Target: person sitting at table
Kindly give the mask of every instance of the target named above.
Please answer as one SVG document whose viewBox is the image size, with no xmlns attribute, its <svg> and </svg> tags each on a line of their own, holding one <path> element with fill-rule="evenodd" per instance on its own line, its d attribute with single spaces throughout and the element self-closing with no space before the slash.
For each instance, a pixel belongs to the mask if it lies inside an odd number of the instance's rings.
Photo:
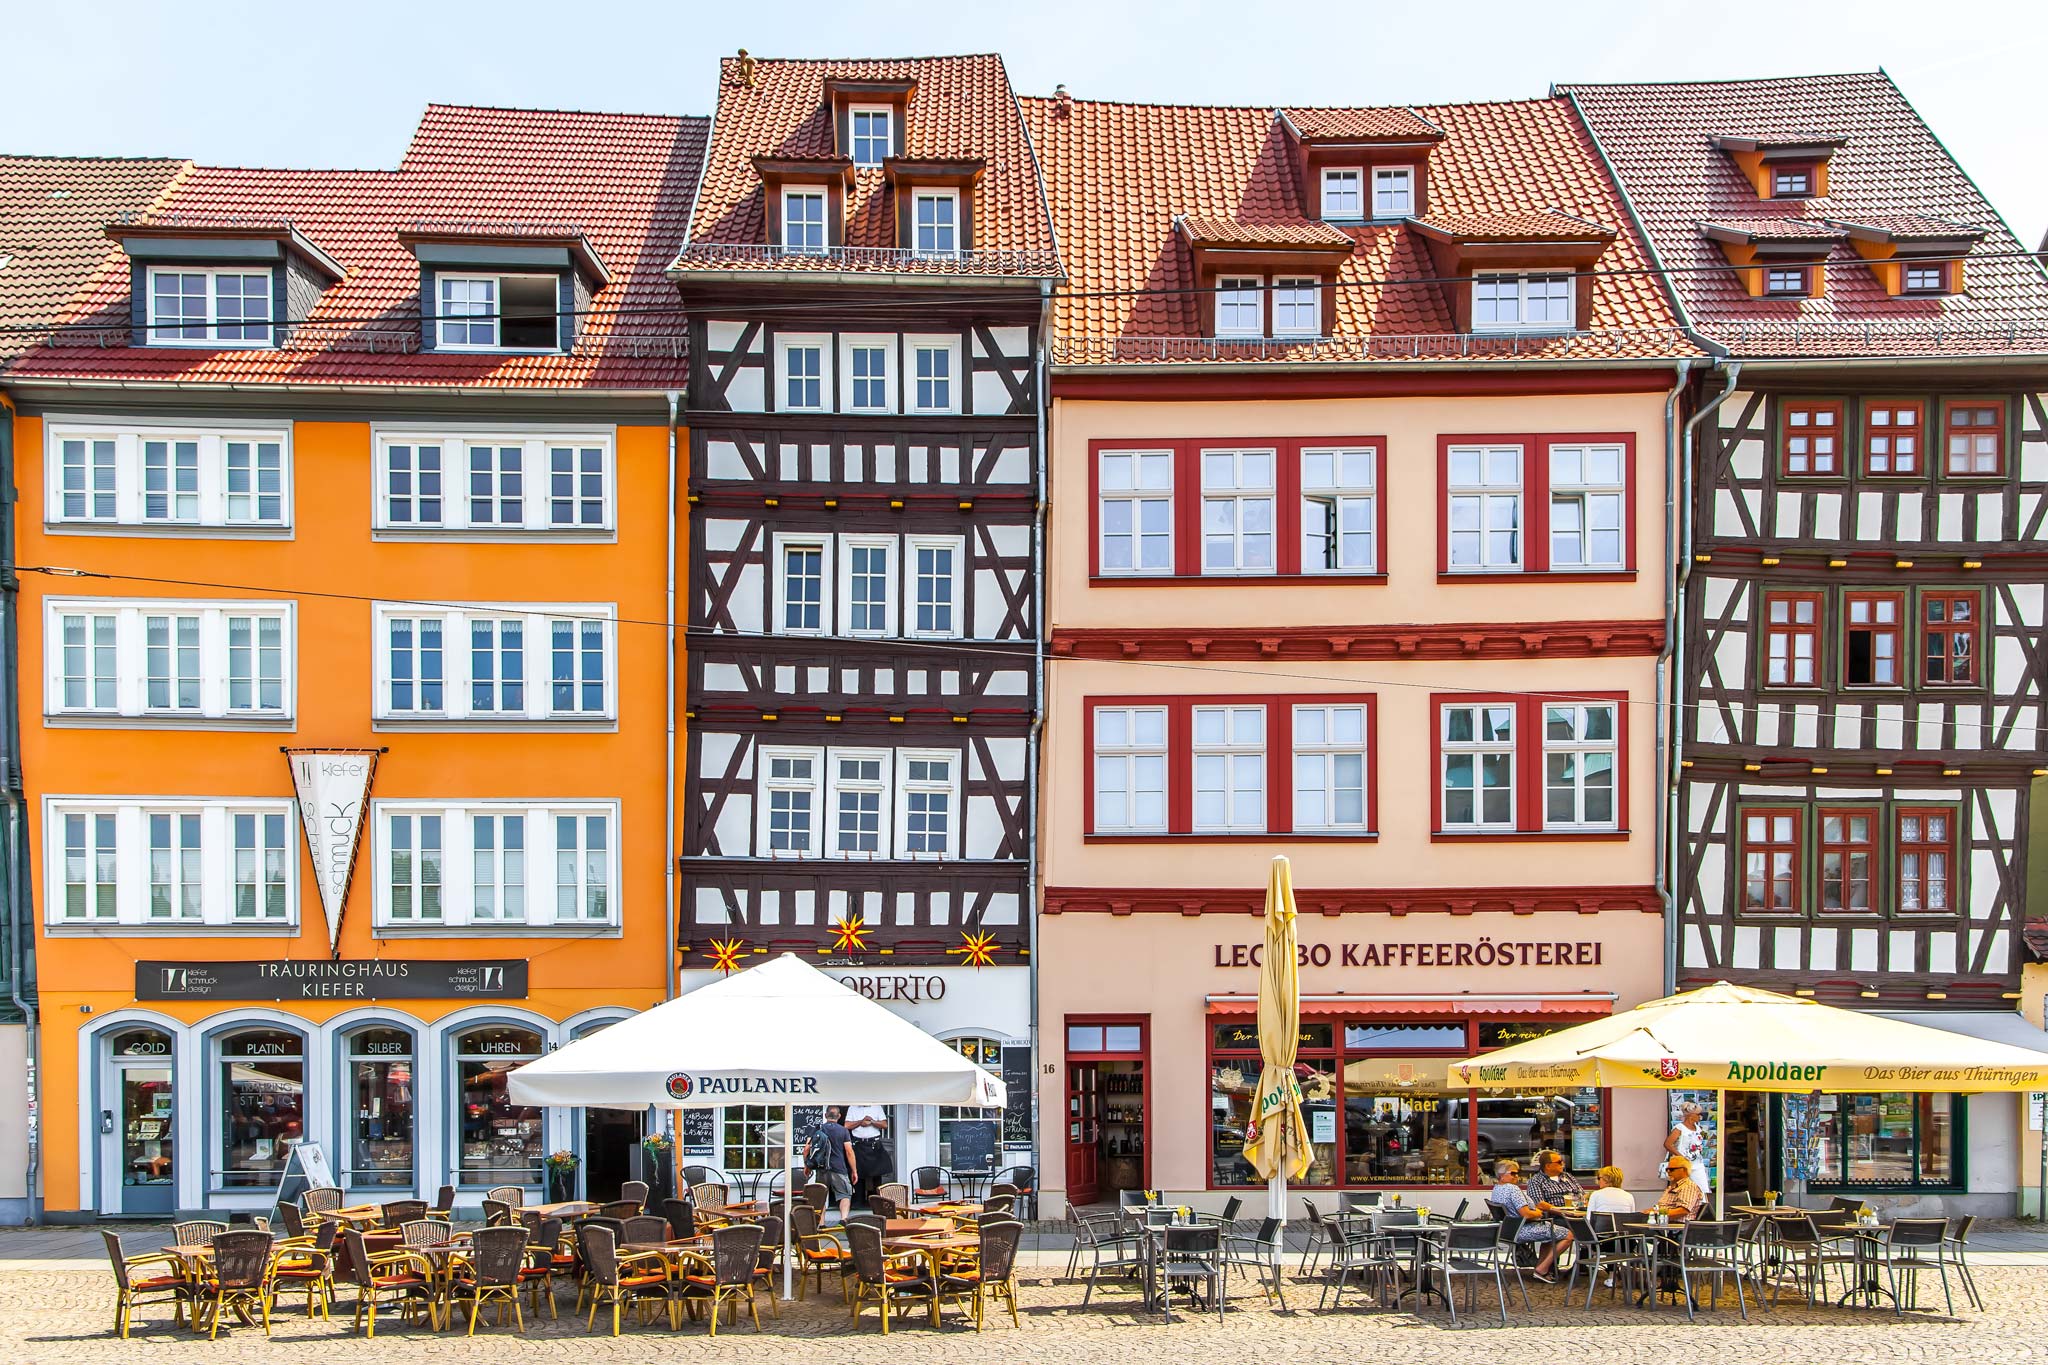
<svg viewBox="0 0 2048 1365">
<path fill-rule="evenodd" d="M 1574 1209 L 1585 1203 L 1585 1194 L 1581 1183 L 1566 1171 L 1564 1155 L 1553 1149 L 1546 1149 L 1537 1153 L 1535 1160 L 1536 1172 L 1527 1179 L 1525 1190 L 1532 1199 Z"/>
<path fill-rule="evenodd" d="M 1686 1219 L 1697 1218 L 1706 1199 L 1705 1193 L 1691 1176 L 1691 1163 L 1682 1155 L 1671 1155 L 1666 1164 L 1667 1184 L 1658 1201 L 1657 1210 Z"/>
<path fill-rule="evenodd" d="M 1546 1284 L 1555 1283 L 1553 1272 L 1559 1254 L 1571 1245 L 1572 1237 L 1566 1229 L 1547 1220 L 1547 1216 L 1561 1210 L 1550 1203 L 1532 1200 L 1522 1187 L 1519 1163 L 1504 1159 L 1496 1167 L 1497 1184 L 1488 1195 L 1487 1202 L 1499 1210 L 1503 1219 L 1520 1222 L 1513 1239 L 1517 1243 L 1547 1244 L 1533 1272 L 1536 1279 Z"/>
<path fill-rule="evenodd" d="M 1638 1211 L 1634 1196 L 1623 1188 L 1624 1172 L 1617 1166 L 1608 1165 L 1599 1169 L 1595 1176 L 1599 1187 L 1586 1199 L 1587 1213 L 1632 1213 Z"/>
</svg>

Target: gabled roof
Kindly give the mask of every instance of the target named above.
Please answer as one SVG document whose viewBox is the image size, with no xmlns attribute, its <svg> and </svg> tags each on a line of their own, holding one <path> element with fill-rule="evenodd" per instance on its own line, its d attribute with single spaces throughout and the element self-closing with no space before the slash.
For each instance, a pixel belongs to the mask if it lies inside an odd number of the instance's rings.
<svg viewBox="0 0 2048 1365">
<path fill-rule="evenodd" d="M 1825 249 L 1826 245 L 1844 240 L 1846 235 L 1842 230 L 1824 222 L 1789 216 L 1754 216 L 1724 215 L 1699 223 L 1700 231 L 1715 240 L 1747 243 L 1780 242 L 1810 243 L 1818 250 Z"/>
<path fill-rule="evenodd" d="M 1882 72 L 1748 81 L 1558 87 L 1576 106 L 1609 160 L 1661 259 L 1680 302 L 1698 330 L 1743 355 L 1927 355 L 2048 350 L 2048 278 L 2038 264 L 2016 257 L 2021 247 L 1984 197 L 1887 76 Z M 1847 239 L 1846 224 L 1888 221 L 1901 215 L 1984 227 L 1965 264 L 1966 295 L 1935 297 L 1890 297 Z M 1827 258 L 1827 288 L 1819 298 L 1752 298 L 1701 224 L 1750 224 L 1764 220 L 1779 224 L 1772 231 L 1839 235 Z M 1759 201 L 1750 180 L 1714 139 L 1733 133 L 1761 143 L 1836 144 L 1828 165 L 1828 197 L 1785 202 L 1783 216 L 1812 226 L 1784 227 L 1775 201 Z"/>
<path fill-rule="evenodd" d="M 132 256 L 136 251 L 128 243 L 196 236 L 217 239 L 270 241 L 305 259 L 334 281 L 343 278 L 347 271 L 328 253 L 304 235 L 289 220 L 257 218 L 239 215 L 163 213 L 123 213 L 105 228 L 105 236 L 120 243 Z"/>
<path fill-rule="evenodd" d="M 1286 107 L 1279 112 L 1302 138 L 1313 141 L 1434 141 L 1442 138 L 1444 131 L 1409 107 Z"/>
<path fill-rule="evenodd" d="M 0 313 L 0 360 L 38 344 L 39 335 L 23 329 L 48 323 L 61 314 L 75 294 L 92 280 L 110 255 L 105 226 L 123 213 L 146 211 L 191 163 L 175 159 L 0 156 Z"/>
<path fill-rule="evenodd" d="M 95 282 L 68 315 L 73 328 L 19 360 L 16 377 L 196 382 L 649 389 L 673 387 L 685 377 L 679 299 L 661 271 L 684 224 L 707 129 L 702 118 L 433 105 L 427 109 L 398 170 L 280 170 L 198 167 L 183 176 L 157 207 L 178 220 L 286 223 L 328 252 L 346 271 L 277 349 L 137 348 L 129 345 L 129 276 L 118 248 L 101 238 L 102 259 Z M 420 351 L 419 266 L 402 238 L 426 225 L 461 233 L 467 224 L 502 236 L 524 223 L 579 235 L 611 272 L 567 355 L 506 355 Z"/>
<path fill-rule="evenodd" d="M 787 269 L 788 259 L 764 252 L 766 197 L 754 160 L 840 159 L 827 85 L 837 82 L 916 82 L 904 119 L 904 159 L 915 162 L 986 162 L 985 169 L 973 187 L 974 253 L 1020 253 L 1000 273 L 1057 276 L 1053 237 L 1029 146 L 1000 56 L 987 54 L 883 60 L 756 60 L 750 86 L 737 59 L 725 58 L 720 65 L 718 100 L 703 177 L 685 247 L 674 262 L 677 270 Z M 906 264 L 884 257 L 896 248 L 885 167 L 853 168 L 843 243 L 854 251 L 831 258 L 830 269 L 902 273 Z M 915 274 L 991 273 L 963 259 L 954 263 L 916 262 Z"/>
<path fill-rule="evenodd" d="M 1515 210 L 1504 212 L 1433 212 L 1409 220 L 1416 228 L 1429 234 L 1466 241 L 1548 241 L 1569 242 L 1613 240 L 1616 229 L 1569 214 L 1550 210 Z"/>
<path fill-rule="evenodd" d="M 1458 336 L 1428 249 L 1417 230 L 1404 224 L 1317 225 L 1318 236 L 1339 231 L 1354 242 L 1338 273 L 1329 341 L 1237 344 L 1201 338 L 1192 246 L 1176 225 L 1182 220 L 1245 235 L 1292 236 L 1316 221 L 1299 184 L 1292 133 L 1312 112 L 1254 107 L 1170 106 L 1025 97 L 1019 101 L 1044 173 L 1071 291 L 1055 297 L 1055 359 L 1064 365 L 1205 362 L 1529 359 L 1610 361 L 1696 354 L 1655 279 L 1646 273 L 1605 274 L 1595 282 L 1587 335 L 1478 339 Z M 1558 229 L 1557 213 L 1578 221 L 1568 229 L 1585 234 L 1600 224 L 1627 225 L 1627 213 L 1586 138 L 1562 100 L 1419 107 L 1412 113 L 1444 133 L 1428 164 L 1430 215 Z M 1644 272 L 1650 259 L 1631 228 L 1621 225 L 1600 263 L 1603 269 Z"/>
<path fill-rule="evenodd" d="M 1259 248 L 1303 247 L 1312 248 L 1332 247 L 1350 250 L 1354 244 L 1352 237 L 1341 228 L 1318 219 L 1262 223 L 1243 223 L 1234 219 L 1192 216 L 1180 219 L 1181 232 L 1194 244 Z"/>
</svg>

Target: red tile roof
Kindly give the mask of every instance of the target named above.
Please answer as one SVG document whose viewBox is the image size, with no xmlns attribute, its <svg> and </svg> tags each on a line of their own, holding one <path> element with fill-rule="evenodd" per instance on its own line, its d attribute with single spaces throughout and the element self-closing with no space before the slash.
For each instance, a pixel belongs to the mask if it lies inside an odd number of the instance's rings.
<svg viewBox="0 0 2048 1365">
<path fill-rule="evenodd" d="M 1191 246 L 1174 230 L 1176 217 L 1283 231 L 1313 219 L 1298 183 L 1292 137 L 1271 108 L 1149 105 L 1026 97 L 1019 100 L 1045 176 L 1071 292 L 1055 302 L 1055 359 L 1064 364 L 1202 361 L 1528 358 L 1606 360 L 1695 354 L 1654 276 L 1614 273 L 1597 280 L 1588 331 L 1575 337 L 1459 337 L 1427 249 L 1414 229 L 1398 224 L 1346 226 L 1355 251 L 1341 266 L 1329 341 L 1248 345 L 1200 338 Z M 1524 214 L 1550 225 L 1556 212 L 1597 224 L 1627 224 L 1627 211 L 1563 101 L 1541 100 L 1426 107 L 1414 111 L 1446 135 L 1430 155 L 1428 189 L 1431 213 L 1449 216 Z M 1632 229 L 1623 226 L 1600 260 L 1603 269 L 1643 270 L 1650 260 Z"/>
<path fill-rule="evenodd" d="M 40 334 L 17 329 L 46 324 L 62 313 L 75 294 L 96 275 L 109 252 L 103 228 L 120 213 L 146 210 L 190 163 L 174 159 L 151 159 L 0 156 L 0 258 L 0 329 L 0 360 L 37 343 Z"/>
<path fill-rule="evenodd" d="M 1752 216 L 1722 215 L 1700 223 L 1701 229 L 1724 240 L 1739 239 L 1751 242 L 1780 241 L 1810 241 L 1817 244 L 1841 241 L 1845 236 L 1842 230 L 1824 222 L 1789 216 Z"/>
<path fill-rule="evenodd" d="M 905 158 L 916 161 L 983 159 L 987 166 L 972 190 L 975 253 L 993 253 L 987 261 L 905 262 L 898 258 L 885 168 L 856 167 L 846 215 L 844 251 L 803 264 L 800 268 L 948 274 L 1004 273 L 1057 275 L 1053 236 L 1032 154 L 1000 56 L 989 54 L 888 60 L 819 61 L 757 60 L 751 87 L 743 79 L 737 58 L 721 61 L 717 106 L 703 180 L 678 269 L 790 269 L 791 256 L 766 251 L 765 192 L 752 160 L 758 156 L 786 159 L 839 158 L 826 83 L 833 81 L 916 81 L 903 128 Z"/>
<path fill-rule="evenodd" d="M 2048 278 L 2038 264 L 2015 257 L 2021 246 L 1972 182 L 1887 76 L 1876 73 L 1731 82 L 1561 86 L 1558 92 L 1574 102 L 1618 174 L 1691 320 L 1699 330 L 1744 355 L 1948 354 L 2048 350 Z M 1842 139 L 1829 161 L 1828 197 L 1800 202 L 1786 217 L 1863 223 L 1873 215 L 1935 218 L 1986 228 L 1965 268 L 1966 295 L 1951 297 L 1890 297 L 1847 242 L 1832 248 L 1822 297 L 1799 299 L 1752 298 L 1699 224 L 1774 217 L 1771 202 L 1759 202 L 1752 184 L 1712 139 L 1731 131 L 1782 142 Z"/>
<path fill-rule="evenodd" d="M 236 383 L 366 384 L 648 389 L 677 386 L 685 376 L 679 299 L 662 271 L 683 229 L 700 165 L 707 122 L 699 118 L 430 105 L 397 171 L 276 170 L 200 167 L 185 175 L 159 205 L 165 222 L 288 225 L 338 260 L 348 275 L 324 292 L 309 318 L 277 349 L 135 348 L 128 343 L 129 272 L 119 249 L 102 237 L 97 279 L 70 318 L 90 325 L 20 358 L 18 377 Z M 453 223 L 504 236 L 541 223 L 551 232 L 582 235 L 611 272 L 611 282 L 595 296 L 570 354 L 526 356 L 420 351 L 419 266 L 400 236 L 424 225 Z"/>
<path fill-rule="evenodd" d="M 1232 219 L 1196 216 L 1187 216 L 1181 219 L 1182 231 L 1196 244 L 1261 246 L 1352 247 L 1354 239 L 1340 227 L 1318 220 L 1246 224 Z"/>
<path fill-rule="evenodd" d="M 1987 234 L 1985 228 L 1917 214 L 1863 214 L 1851 216 L 1834 216 L 1827 219 L 1832 225 L 1850 231 L 1852 235 L 1862 234 L 1881 239 L 1904 241 L 1925 241 L 1978 240 Z"/>
<path fill-rule="evenodd" d="M 1352 139 L 1364 141 L 1433 140 L 1443 136 L 1441 129 L 1409 107 L 1369 107 L 1347 108 L 1317 107 L 1287 107 L 1279 111 L 1304 138 L 1313 140 L 1334 139 Z"/>
<path fill-rule="evenodd" d="M 1617 235 L 1615 229 L 1571 215 L 1550 211 L 1519 210 L 1507 212 L 1449 213 L 1432 212 L 1414 219 L 1419 226 L 1459 240 L 1501 242 L 1531 240 L 1577 242 L 1612 239 Z"/>
</svg>

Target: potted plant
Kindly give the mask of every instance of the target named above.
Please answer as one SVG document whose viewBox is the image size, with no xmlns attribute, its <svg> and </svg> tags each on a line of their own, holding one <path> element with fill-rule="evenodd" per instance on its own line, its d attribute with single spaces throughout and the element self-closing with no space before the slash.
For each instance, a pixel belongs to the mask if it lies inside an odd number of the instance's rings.
<svg viewBox="0 0 2048 1365">
<path fill-rule="evenodd" d="M 548 1154 L 545 1160 L 547 1202 L 554 1203 L 571 1201 L 575 1198 L 576 1174 L 580 1166 L 580 1158 L 574 1151 L 563 1150 Z"/>
<path fill-rule="evenodd" d="M 650 1207 L 658 1209 L 662 1201 L 674 1196 L 674 1170 L 670 1158 L 674 1144 L 665 1132 L 658 1131 L 644 1137 L 641 1141 L 644 1176 L 650 1188 Z"/>
</svg>

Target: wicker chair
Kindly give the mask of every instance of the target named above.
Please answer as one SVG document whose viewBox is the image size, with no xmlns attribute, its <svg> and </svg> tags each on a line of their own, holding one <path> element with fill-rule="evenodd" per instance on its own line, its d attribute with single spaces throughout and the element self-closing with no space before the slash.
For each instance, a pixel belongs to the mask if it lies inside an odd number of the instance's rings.
<svg viewBox="0 0 2048 1365">
<path fill-rule="evenodd" d="M 812 1180 L 801 1186 L 798 1192 L 800 1197 L 822 1216 L 830 1200 L 829 1187 L 822 1182 Z"/>
<path fill-rule="evenodd" d="M 977 1333 L 983 1329 L 985 1303 L 990 1299 L 1007 1303 L 1015 1327 L 1021 1325 L 1016 1304 L 1015 1267 L 1023 1225 L 1015 1220 L 1007 1220 L 982 1228 L 980 1256 L 942 1266 L 935 1294 L 939 1307 L 949 1302 L 965 1304 L 971 1313 Z"/>
<path fill-rule="evenodd" d="M 642 1215 L 644 1202 L 636 1200 L 616 1200 L 603 1203 L 598 1210 L 598 1215 L 625 1220 Z"/>
<path fill-rule="evenodd" d="M 357 1291 L 354 1327 L 374 1339 L 376 1315 L 380 1307 L 388 1304 L 400 1307 L 405 1312 L 433 1312 L 434 1273 L 430 1263 L 416 1252 L 401 1249 L 372 1253 L 367 1249 L 360 1229 L 348 1228 L 344 1234 L 349 1251 L 349 1282 Z"/>
<path fill-rule="evenodd" d="M 313 1221 L 342 1207 L 345 1193 L 337 1187 L 318 1187 L 306 1190 L 301 1197 L 301 1204 L 308 1221 Z"/>
<path fill-rule="evenodd" d="M 557 1276 L 574 1270 L 574 1257 L 563 1254 L 563 1219 L 558 1216 L 545 1216 L 529 1225 L 526 1257 L 519 1274 L 520 1284 L 529 1291 L 530 1308 L 538 1318 L 544 1302 L 550 1317 L 558 1317 L 554 1289 Z"/>
<path fill-rule="evenodd" d="M 784 1232 L 784 1225 L 781 1216 L 772 1214 L 757 1220 L 760 1231 L 760 1250 L 757 1262 L 757 1275 L 761 1291 L 766 1293 L 771 1310 L 771 1316 L 780 1316 L 775 1293 L 775 1277 L 780 1265 Z"/>
<path fill-rule="evenodd" d="M 385 1228 L 397 1228 L 408 1222 L 423 1218 L 428 1214 L 428 1204 L 421 1200 L 402 1200 L 385 1203 L 381 1207 L 379 1221 Z"/>
<path fill-rule="evenodd" d="M 903 1182 L 892 1181 L 882 1183 L 876 1186 L 874 1193 L 892 1199 L 899 1210 L 907 1210 L 913 1202 L 911 1186 Z"/>
<path fill-rule="evenodd" d="M 646 1181 L 630 1180 L 622 1183 L 619 1196 L 621 1200 L 629 1200 L 637 1202 L 645 1208 L 651 1196 L 651 1187 Z"/>
<path fill-rule="evenodd" d="M 869 1211 L 885 1220 L 897 1219 L 902 1212 L 896 1199 L 892 1196 L 883 1194 L 879 1190 L 869 1196 L 867 1203 Z"/>
<path fill-rule="evenodd" d="M 519 1206 L 494 1198 L 487 1198 L 482 1201 L 482 1210 L 485 1226 L 490 1227 L 512 1225 L 515 1221 L 515 1211 Z"/>
<path fill-rule="evenodd" d="M 847 1294 L 846 1274 L 851 1255 L 844 1238 L 838 1231 L 822 1227 L 819 1213 L 804 1202 L 792 1206 L 791 1220 L 793 1248 L 798 1258 L 795 1278 L 799 1298 L 804 1297 L 806 1277 L 815 1279 L 820 1293 L 823 1289 L 824 1276 L 828 1270 L 837 1270 L 841 1277 L 842 1300 Z"/>
<path fill-rule="evenodd" d="M 996 1184 L 1009 1184 L 1013 1189 L 1017 1205 L 1023 1217 L 1028 1219 L 1035 1214 L 1036 1172 L 1032 1166 L 1020 1165 L 1008 1168 L 997 1175 Z"/>
<path fill-rule="evenodd" d="M 266 1231 L 250 1230 L 221 1231 L 212 1237 L 212 1265 L 197 1283 L 196 1308 L 209 1324 L 209 1339 L 216 1338 L 222 1315 L 229 1308 L 258 1310 L 267 1337 L 270 1331 L 270 1302 L 269 1269 L 274 1238 Z"/>
<path fill-rule="evenodd" d="M 699 1210 L 714 1209 L 731 1203 L 730 1187 L 728 1183 L 720 1181 L 708 1181 L 692 1186 L 690 1192 L 692 1200 Z"/>
<path fill-rule="evenodd" d="M 178 1257 L 165 1253 L 127 1257 L 115 1232 L 101 1230 L 117 1286 L 116 1334 L 125 1341 L 128 1337 L 135 1308 L 169 1302 L 174 1308 L 174 1325 L 183 1325 L 186 1307 L 192 1303 L 196 1284 L 184 1274 L 184 1266 Z"/>
<path fill-rule="evenodd" d="M 722 1308 L 730 1303 L 735 1324 L 740 1303 L 744 1300 L 758 1333 L 760 1331 L 756 1293 L 759 1277 L 762 1228 L 754 1224 L 733 1224 L 712 1233 L 713 1251 L 709 1259 L 690 1253 L 681 1258 L 680 1285 L 686 1304 L 709 1304 L 709 1333 L 715 1338 Z"/>
<path fill-rule="evenodd" d="M 711 1183 L 731 1185 L 730 1178 L 719 1168 L 701 1164 L 687 1164 L 682 1167 L 681 1178 L 685 1187 L 690 1188 L 700 1184 Z"/>
<path fill-rule="evenodd" d="M 982 1201 L 981 1208 L 982 1214 L 999 1214 L 1005 1217 L 1014 1217 L 1015 1195 L 993 1195 Z"/>
<path fill-rule="evenodd" d="M 523 1186 L 504 1185 L 487 1189 L 484 1196 L 488 1200 L 496 1200 L 514 1208 L 523 1207 L 526 1190 Z"/>
<path fill-rule="evenodd" d="M 500 1305 L 495 1321 L 502 1326 L 502 1304 L 512 1306 L 518 1331 L 525 1331 L 520 1301 L 521 1273 L 527 1262 L 528 1229 L 522 1227 L 500 1226 L 481 1229 L 472 1234 L 472 1251 L 457 1264 L 449 1292 L 449 1305 L 452 1310 L 467 1302 L 469 1309 L 467 1335 L 473 1336 L 483 1306 L 489 1302 Z"/>
<path fill-rule="evenodd" d="M 665 1242 L 669 1236 L 668 1220 L 658 1215 L 638 1214 L 621 1219 L 620 1246 L 632 1246 L 638 1244 L 656 1244 Z"/>
<path fill-rule="evenodd" d="M 453 1211 L 456 1195 L 455 1186 L 445 1184 L 439 1187 L 431 1212 L 439 1214 L 447 1214 Z"/>
<path fill-rule="evenodd" d="M 322 1319 L 331 1319 L 334 1258 L 334 1245 L 341 1227 L 336 1222 L 329 1220 L 322 1223 L 314 1237 L 288 1239 L 276 1245 L 270 1276 L 272 1301 L 285 1294 L 298 1293 L 305 1295 L 307 1317 L 312 1318 L 317 1304 Z"/>
<path fill-rule="evenodd" d="M 882 1247 L 882 1229 L 866 1223 L 850 1223 L 844 1229 L 850 1244 L 852 1263 L 852 1309 L 856 1322 L 864 1305 L 872 1302 L 879 1307 L 883 1334 L 888 1335 L 892 1306 L 899 1302 L 910 1301 L 924 1303 L 934 1327 L 938 1325 L 937 1285 L 931 1277 L 922 1254 L 914 1252 L 887 1254 Z"/>
<path fill-rule="evenodd" d="M 276 1205 L 276 1212 L 285 1229 L 286 1235 L 292 1238 L 307 1236 L 307 1226 L 297 1205 L 286 1203 Z"/>
<path fill-rule="evenodd" d="M 435 1218 L 422 1217 L 399 1224 L 398 1228 L 403 1246 L 408 1249 L 447 1244 L 453 1237 L 453 1223 Z"/>
<path fill-rule="evenodd" d="M 950 1197 L 949 1183 L 945 1171 L 939 1166 L 920 1166 L 912 1170 L 909 1183 L 914 1199 L 944 1200 Z"/>
<path fill-rule="evenodd" d="M 661 1201 L 661 1213 L 668 1223 L 671 1237 L 679 1240 L 693 1239 L 697 1234 L 695 1207 L 686 1199 L 669 1198 Z"/>
<path fill-rule="evenodd" d="M 215 1237 L 228 1230 L 229 1224 L 214 1220 L 190 1220 L 172 1223 L 172 1241 L 178 1246 L 202 1246 L 210 1244 Z"/>
<path fill-rule="evenodd" d="M 661 1251 L 619 1252 L 615 1229 L 597 1220 L 587 1220 L 578 1227 L 578 1245 L 591 1302 L 586 1328 L 593 1329 L 599 1308 L 609 1305 L 612 1315 L 612 1336 L 620 1334 L 622 1309 L 629 1304 L 649 1309 L 658 1304 L 667 1312 L 672 1330 L 678 1324 L 667 1259 Z"/>
</svg>

